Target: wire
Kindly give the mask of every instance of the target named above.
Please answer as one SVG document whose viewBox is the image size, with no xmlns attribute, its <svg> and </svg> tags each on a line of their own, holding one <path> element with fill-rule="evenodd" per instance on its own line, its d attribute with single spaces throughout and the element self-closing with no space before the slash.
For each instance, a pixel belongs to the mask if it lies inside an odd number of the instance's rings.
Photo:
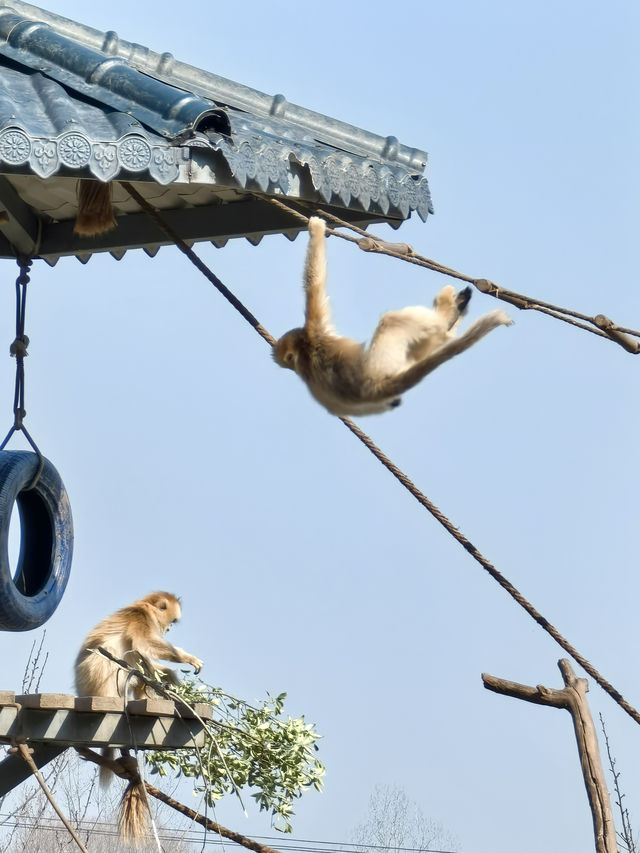
<svg viewBox="0 0 640 853">
<path fill-rule="evenodd" d="M 417 848 L 348 842 L 339 842 L 299 839 L 283 836 L 254 836 L 257 841 L 276 843 L 280 851 L 291 851 L 291 853 L 365 853 L 365 851 L 380 851 L 380 853 L 425 853 L 426 848 Z M 46 831 L 62 831 L 54 822 L 53 818 L 24 816 L 11 821 L 12 815 L 0 814 L 0 818 L 7 817 L 5 825 L 21 828 L 37 828 Z M 78 829 L 86 831 L 99 836 L 118 837 L 117 823 L 111 822 L 101 822 L 97 825 L 91 820 L 78 822 Z M 171 841 L 182 840 L 188 843 L 200 843 L 202 837 L 199 830 L 175 833 L 170 830 L 159 829 L 160 841 Z M 219 845 L 224 847 L 225 841 L 221 838 L 207 836 L 205 842 L 207 846 Z M 453 853 L 453 851 L 428 848 L 429 853 Z"/>
<path fill-rule="evenodd" d="M 568 642 L 552 624 L 535 609 L 531 603 L 489 561 L 461 532 L 412 482 L 352 420 L 341 417 L 342 422 L 398 480 L 410 493 L 485 570 L 602 688 L 636 723 L 640 724 L 640 714 L 598 670 Z M 202 261 L 170 227 L 156 209 L 127 182 L 120 183 L 164 231 L 192 261 L 250 323 L 267 343 L 273 346 L 275 339 Z M 292 209 L 292 213 L 299 217 L 304 215 Z M 328 215 L 321 210 L 323 216 Z"/>
</svg>

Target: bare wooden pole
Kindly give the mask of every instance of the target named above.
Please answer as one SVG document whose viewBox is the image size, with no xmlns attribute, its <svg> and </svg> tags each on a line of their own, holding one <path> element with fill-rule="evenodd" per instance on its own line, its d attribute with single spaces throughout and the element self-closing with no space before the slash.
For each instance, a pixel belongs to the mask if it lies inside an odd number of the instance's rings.
<svg viewBox="0 0 640 853">
<path fill-rule="evenodd" d="M 24 760 L 35 777 L 47 799 L 55 811 L 82 853 L 88 853 L 87 849 L 84 845 L 56 802 L 41 775 L 38 768 L 31 755 L 30 749 L 26 743 L 19 743 L 14 747 Z"/>
<path fill-rule="evenodd" d="M 481 674 L 485 688 L 498 693 L 538 704 L 567 709 L 572 716 L 583 775 L 593 819 L 596 853 L 618 853 L 615 828 L 599 750 L 595 728 L 586 697 L 588 683 L 586 679 L 576 677 L 568 660 L 562 658 L 558 663 L 565 685 L 564 689 L 553 689 L 540 685 L 532 687 L 500 679 L 487 674 Z"/>
</svg>

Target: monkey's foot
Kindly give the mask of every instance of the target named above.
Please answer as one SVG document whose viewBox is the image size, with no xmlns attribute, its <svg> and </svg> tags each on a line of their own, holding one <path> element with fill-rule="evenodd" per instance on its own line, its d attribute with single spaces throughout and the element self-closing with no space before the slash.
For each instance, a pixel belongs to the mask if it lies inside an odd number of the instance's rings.
<svg viewBox="0 0 640 853">
<path fill-rule="evenodd" d="M 434 302 L 434 306 L 437 311 L 447 314 L 453 311 L 456 301 L 456 293 L 455 288 L 451 285 L 447 285 L 436 295 Z"/>
<path fill-rule="evenodd" d="M 467 287 L 457 293 L 455 301 L 458 312 L 461 316 L 464 313 L 468 305 L 472 295 L 472 291 L 471 287 Z"/>
</svg>

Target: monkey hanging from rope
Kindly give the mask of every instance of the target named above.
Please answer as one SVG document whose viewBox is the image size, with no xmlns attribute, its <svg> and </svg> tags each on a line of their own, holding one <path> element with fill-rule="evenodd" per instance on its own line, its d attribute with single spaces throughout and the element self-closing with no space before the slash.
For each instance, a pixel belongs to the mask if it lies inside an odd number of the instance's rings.
<svg viewBox="0 0 640 853">
<path fill-rule="evenodd" d="M 163 637 L 169 629 L 182 616 L 179 598 L 167 592 L 154 592 L 119 610 L 96 625 L 84 640 L 75 663 L 75 681 L 77 696 L 94 696 L 144 698 L 147 689 L 143 681 L 128 674 L 115 663 L 98 652 L 98 648 L 104 648 L 114 656 L 141 670 L 144 675 L 152 679 L 159 677 L 166 684 L 178 684 L 177 673 L 157 662 L 161 660 L 190 664 L 198 674 L 204 662 L 170 643 Z M 130 782 L 123 796 L 120 829 L 122 837 L 137 842 L 145 834 L 147 807 L 143 782 Z M 100 770 L 100 782 L 107 786 L 113 773 L 103 765 Z M 103 756 L 113 759 L 113 748 L 102 749 Z M 123 756 L 128 756 L 128 750 L 122 750 Z"/>
<path fill-rule="evenodd" d="M 471 298 L 471 289 L 467 287 L 456 294 L 454 286 L 446 285 L 436 297 L 433 308 L 416 306 L 388 312 L 382 316 L 368 346 L 338 335 L 332 327 L 329 300 L 326 291 L 325 220 L 311 216 L 308 225 L 310 237 L 304 273 L 306 301 L 304 326 L 287 332 L 274 344 L 273 357 L 278 365 L 294 370 L 305 382 L 312 396 L 332 413 L 339 416 L 362 415 L 385 412 L 399 405 L 401 394 L 415 385 L 439 365 L 467 349 L 499 325 L 509 325 L 513 322 L 504 311 L 496 310 L 478 318 L 462 336 L 456 337 L 456 330 Z"/>
</svg>

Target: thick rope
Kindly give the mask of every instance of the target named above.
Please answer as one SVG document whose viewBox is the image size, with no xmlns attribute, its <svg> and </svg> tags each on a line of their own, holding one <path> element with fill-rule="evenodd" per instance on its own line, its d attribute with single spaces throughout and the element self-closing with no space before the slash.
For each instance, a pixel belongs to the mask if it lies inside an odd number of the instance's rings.
<svg viewBox="0 0 640 853">
<path fill-rule="evenodd" d="M 20 754 L 31 770 L 47 799 L 52 806 L 80 850 L 84 853 L 88 853 L 87 849 L 84 845 L 67 819 L 55 801 L 31 755 L 29 747 L 24 743 L 18 743 L 15 748 Z"/>
<path fill-rule="evenodd" d="M 339 418 L 343 423 L 398 480 L 412 495 L 462 546 L 563 649 L 591 676 L 613 700 L 640 725 L 640 714 L 560 633 L 557 629 L 534 608 L 528 601 L 482 554 L 446 517 L 378 447 L 375 443 L 348 418 Z M 241 307 L 240 314 L 253 318 L 251 324 L 272 347 L 276 340 L 261 326 L 253 315 L 234 296 L 232 304 L 238 303 Z M 155 209 L 132 188 L 135 193 L 134 198 L 140 199 L 143 209 L 153 209 L 153 218 L 169 237 L 174 233 Z M 219 281 L 190 248 L 187 254 L 201 271 L 206 270 L 205 277 L 214 282 Z M 223 294 L 231 292 L 221 283 L 223 290 L 215 284 Z M 126 189 L 131 186 L 122 182 Z M 179 237 L 180 243 L 185 243 Z"/>
<path fill-rule="evenodd" d="M 593 317 L 502 288 L 487 279 L 474 278 L 418 254 L 408 244 L 394 244 L 374 237 L 368 232 L 322 209 L 313 209 L 308 215 L 286 203 L 272 197 L 255 194 L 259 198 L 290 214 L 302 222 L 308 222 L 309 215 L 319 215 L 338 227 L 348 229 L 359 235 L 360 240 L 331 228 L 326 232 L 356 244 L 363 250 L 394 257 L 465 282 L 472 285 L 481 292 L 511 304 L 522 310 L 533 310 L 543 313 L 598 336 L 606 338 L 621 345 L 625 350 L 633 354 L 640 354 L 640 341 L 626 336 L 634 336 L 640 339 L 640 331 L 618 326 L 602 314 Z M 306 209 L 311 206 L 303 202 L 302 204 Z"/>
<path fill-rule="evenodd" d="M 121 185 L 169 238 L 191 261 L 199 270 L 218 290 L 243 317 L 272 347 L 276 341 L 264 328 L 255 317 L 235 296 L 209 268 L 180 236 L 171 227 L 153 206 L 128 182 L 121 181 Z"/>
<path fill-rule="evenodd" d="M 640 714 L 560 633 L 550 622 L 539 613 L 536 609 L 500 571 L 496 569 L 464 535 L 415 485 L 375 444 L 357 425 L 347 418 L 339 418 L 347 427 L 410 493 L 459 543 L 522 608 L 620 705 L 636 722 L 640 724 Z"/>
</svg>

